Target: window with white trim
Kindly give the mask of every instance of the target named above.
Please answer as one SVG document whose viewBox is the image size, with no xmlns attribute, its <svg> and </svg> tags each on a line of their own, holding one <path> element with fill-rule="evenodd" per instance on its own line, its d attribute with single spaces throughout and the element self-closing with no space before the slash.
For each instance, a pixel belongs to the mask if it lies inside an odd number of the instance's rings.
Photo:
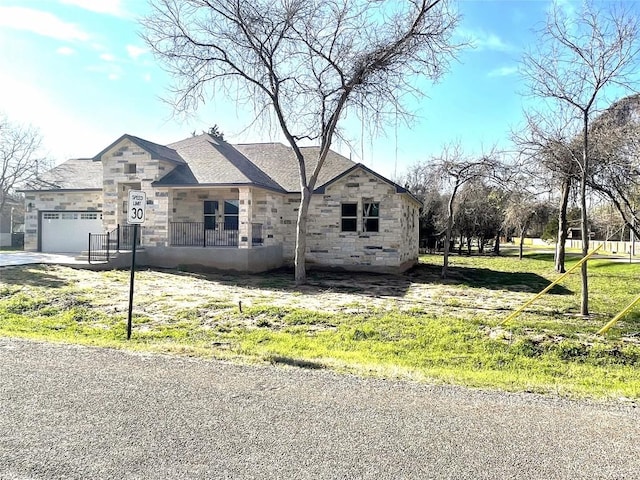
<svg viewBox="0 0 640 480">
<path fill-rule="evenodd" d="M 239 230 L 239 200 L 224 200 L 224 230 Z"/>
<path fill-rule="evenodd" d="M 216 230 L 216 216 L 218 209 L 218 200 L 204 200 L 204 226 L 205 230 Z"/>
<path fill-rule="evenodd" d="M 379 232 L 379 202 L 372 202 L 370 203 L 363 203 L 363 232 Z"/>
</svg>

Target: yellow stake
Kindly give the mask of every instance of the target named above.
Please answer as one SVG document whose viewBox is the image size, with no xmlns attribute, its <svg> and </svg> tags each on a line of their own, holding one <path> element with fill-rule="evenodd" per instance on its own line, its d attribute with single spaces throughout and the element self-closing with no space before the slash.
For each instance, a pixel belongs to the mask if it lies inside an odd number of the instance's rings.
<svg viewBox="0 0 640 480">
<path fill-rule="evenodd" d="M 577 263 L 571 268 L 548 286 L 543 290 L 515 311 L 504 320 L 497 325 L 502 325 L 506 323 L 510 320 L 514 318 L 524 310 L 528 306 L 543 295 L 557 284 L 562 280 L 574 270 L 580 266 L 585 262 L 603 246 L 603 243 L 595 249 L 584 257 Z"/>
<path fill-rule="evenodd" d="M 606 333 L 614 324 L 628 313 L 633 307 L 636 303 L 640 302 L 640 295 L 638 295 L 624 310 L 617 315 L 597 332 L 597 334 L 602 335 Z"/>
</svg>

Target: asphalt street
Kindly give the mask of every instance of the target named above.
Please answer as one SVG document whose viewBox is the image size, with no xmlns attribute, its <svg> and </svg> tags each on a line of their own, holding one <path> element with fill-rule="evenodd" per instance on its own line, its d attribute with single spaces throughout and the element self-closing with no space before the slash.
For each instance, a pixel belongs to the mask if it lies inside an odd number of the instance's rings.
<svg viewBox="0 0 640 480">
<path fill-rule="evenodd" d="M 561 399 L 530 394 L 510 394 L 396 381 L 365 379 L 323 371 L 267 366 L 244 366 L 221 362 L 0 338 L 0 479 L 166 479 L 213 478 L 246 479 L 400 479 L 404 478 L 493 479 L 640 479 L 640 408 L 630 403 L 609 404 Z"/>
</svg>

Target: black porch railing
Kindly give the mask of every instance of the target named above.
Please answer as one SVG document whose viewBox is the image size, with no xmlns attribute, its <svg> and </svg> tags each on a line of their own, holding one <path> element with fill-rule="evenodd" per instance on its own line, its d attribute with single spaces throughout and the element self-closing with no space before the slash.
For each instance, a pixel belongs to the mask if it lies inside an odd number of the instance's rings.
<svg viewBox="0 0 640 480">
<path fill-rule="evenodd" d="M 89 233 L 89 239 L 88 262 L 107 261 L 116 253 L 122 250 L 132 250 L 134 238 L 134 225 L 118 225 L 115 229 L 109 232 L 97 234 Z M 137 241 L 137 246 L 141 245 L 141 235 L 140 226 Z"/>
<path fill-rule="evenodd" d="M 216 246 L 238 246 L 238 238 L 239 234 L 238 230 L 210 229 L 205 229 L 205 222 L 170 222 L 170 235 L 169 242 L 170 246 L 199 246 L 203 247 Z"/>
<path fill-rule="evenodd" d="M 215 247 L 219 246 L 228 247 L 237 247 L 239 243 L 239 231 L 236 229 L 226 229 L 222 228 L 210 229 L 206 229 L 204 222 L 171 222 L 169 233 L 169 246 L 186 246 Z M 251 226 L 252 245 L 263 245 L 262 224 L 253 223 Z"/>
</svg>

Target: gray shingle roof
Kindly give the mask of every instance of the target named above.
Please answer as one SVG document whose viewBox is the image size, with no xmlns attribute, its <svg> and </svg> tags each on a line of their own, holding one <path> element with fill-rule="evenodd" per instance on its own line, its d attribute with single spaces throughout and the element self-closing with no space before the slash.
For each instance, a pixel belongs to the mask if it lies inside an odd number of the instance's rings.
<svg viewBox="0 0 640 480">
<path fill-rule="evenodd" d="M 231 145 L 207 134 L 203 134 L 168 145 L 177 151 L 182 158 L 186 161 L 194 179 L 200 184 L 252 184 L 278 190 L 282 190 L 280 185 L 239 151 Z M 176 177 L 170 173 L 158 181 L 153 185 L 174 185 L 181 184 Z"/>
<path fill-rule="evenodd" d="M 101 162 L 90 159 L 71 159 L 38 176 L 38 179 L 29 183 L 24 190 L 44 190 L 67 189 L 71 190 L 98 189 L 103 189 L 103 170 Z"/>
<path fill-rule="evenodd" d="M 235 146 L 239 150 L 255 164 L 270 175 L 285 190 L 291 192 L 300 192 L 300 184 L 297 161 L 292 149 L 280 143 L 258 143 L 256 144 L 241 144 Z M 354 162 L 335 152 L 329 151 L 319 176 L 316 186 L 322 185 L 356 165 Z M 302 152 L 305 158 L 307 175 L 310 176 L 317 163 L 319 147 L 302 147 Z"/>
<path fill-rule="evenodd" d="M 199 185 L 254 185 L 279 191 L 300 192 L 300 183 L 297 163 L 293 150 L 281 143 L 263 143 L 232 145 L 207 134 L 192 137 L 164 146 L 125 134 L 106 148 L 92 159 L 78 159 L 70 160 L 42 175 L 41 182 L 28 186 L 32 190 L 102 188 L 102 164 L 99 160 L 103 154 L 124 139 L 128 139 L 150 153 L 153 158 L 168 160 L 178 164 L 173 170 L 153 184 L 157 186 Z M 321 187 L 358 165 L 349 159 L 333 151 L 329 151 L 315 187 Z M 301 147 L 309 176 L 317 164 L 318 147 Z"/>
</svg>

